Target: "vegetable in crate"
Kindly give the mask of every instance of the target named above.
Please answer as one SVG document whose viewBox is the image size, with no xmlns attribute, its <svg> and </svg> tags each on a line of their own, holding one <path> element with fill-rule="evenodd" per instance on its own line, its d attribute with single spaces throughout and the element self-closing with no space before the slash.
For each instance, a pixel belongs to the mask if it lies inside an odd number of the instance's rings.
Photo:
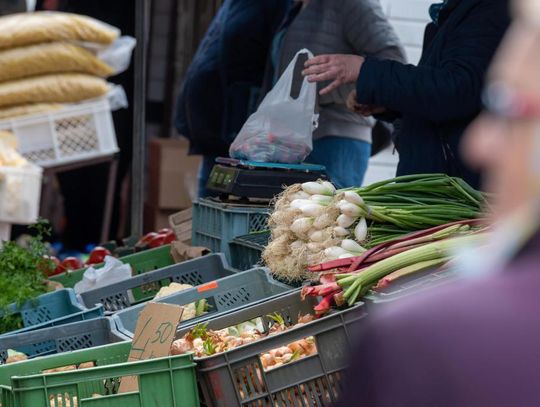
<svg viewBox="0 0 540 407">
<path fill-rule="evenodd" d="M 55 266 L 51 260 L 45 257 L 49 253 L 43 239 L 50 234 L 50 227 L 46 221 L 41 220 L 36 224 L 30 227 L 36 231 L 36 236 L 29 239 L 27 246 L 23 247 L 12 241 L 3 242 L 3 246 L 0 250 L 0 294 L 0 334 L 21 328 L 21 322 L 18 317 L 6 314 L 7 307 L 12 303 L 20 305 L 46 292 L 45 276 L 52 272 Z"/>
<path fill-rule="evenodd" d="M 319 285 L 307 286 L 302 289 L 302 297 L 311 296 L 324 297 L 314 310 L 318 316 L 329 312 L 332 306 L 352 306 L 371 289 L 383 287 L 389 284 L 396 279 L 422 271 L 441 267 L 450 262 L 456 251 L 461 245 L 482 243 L 485 238 L 484 229 L 484 220 L 467 220 L 432 228 L 426 231 L 415 232 L 402 238 L 381 244 L 357 257 L 331 261 L 327 263 L 310 267 L 310 271 L 319 273 L 326 272 L 319 279 Z"/>
<path fill-rule="evenodd" d="M 274 275 L 287 280 L 308 279 L 312 277 L 306 270 L 306 266 L 330 260 L 358 256 L 370 248 L 411 232 L 460 220 L 478 218 L 485 203 L 483 195 L 466 184 L 463 180 L 442 174 L 429 174 L 399 177 L 360 188 L 350 188 L 336 191 L 332 184 L 320 181 L 294 185 L 288 188 L 278 198 L 269 221 L 272 238 L 263 255 L 266 264 Z"/>
<path fill-rule="evenodd" d="M 243 346 L 313 321 L 314 317 L 310 315 L 299 315 L 297 325 L 287 326 L 282 316 L 276 313 L 266 316 L 273 322 L 265 331 L 261 318 L 246 322 L 237 326 L 215 331 L 207 329 L 207 325 L 198 325 L 188 332 L 184 337 L 173 342 L 171 349 L 172 355 L 194 352 L 197 357 L 205 357 L 224 352 Z M 314 338 L 308 337 L 269 351 L 260 355 L 261 363 L 266 371 L 317 353 Z"/>
</svg>

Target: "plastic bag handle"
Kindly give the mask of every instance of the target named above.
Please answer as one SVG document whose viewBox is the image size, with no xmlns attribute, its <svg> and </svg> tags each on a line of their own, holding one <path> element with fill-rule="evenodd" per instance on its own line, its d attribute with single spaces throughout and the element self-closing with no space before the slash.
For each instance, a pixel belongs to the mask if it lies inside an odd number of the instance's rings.
<svg viewBox="0 0 540 407">
<path fill-rule="evenodd" d="M 291 96 L 292 87 L 294 79 L 294 70 L 296 66 L 299 56 L 303 54 L 307 54 L 309 60 L 314 57 L 313 53 L 309 50 L 305 48 L 299 50 L 291 61 L 289 65 L 285 71 L 290 75 L 290 79 L 288 82 L 288 88 L 287 95 L 290 101 L 304 100 L 307 96 L 306 94 L 309 90 L 310 83 L 307 81 L 307 77 L 304 77 L 299 95 L 296 99 Z"/>
</svg>

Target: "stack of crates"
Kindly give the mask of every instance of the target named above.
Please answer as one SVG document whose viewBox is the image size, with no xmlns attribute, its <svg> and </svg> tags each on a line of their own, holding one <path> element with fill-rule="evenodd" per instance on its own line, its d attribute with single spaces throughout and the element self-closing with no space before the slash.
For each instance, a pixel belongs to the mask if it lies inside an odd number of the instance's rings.
<svg viewBox="0 0 540 407">
<path fill-rule="evenodd" d="M 236 237 L 252 233 L 264 231 L 268 229 L 267 225 L 270 209 L 268 206 L 259 206 L 225 203 L 212 199 L 200 199 L 193 205 L 192 234 L 192 245 L 206 247 L 215 252 L 220 252 L 224 253 L 228 260 L 232 262 L 231 252 L 228 244 Z"/>
</svg>

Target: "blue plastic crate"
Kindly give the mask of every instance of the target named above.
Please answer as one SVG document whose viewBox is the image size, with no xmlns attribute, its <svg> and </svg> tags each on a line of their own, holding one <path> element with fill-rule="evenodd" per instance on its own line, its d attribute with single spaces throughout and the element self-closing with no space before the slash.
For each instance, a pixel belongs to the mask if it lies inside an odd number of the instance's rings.
<svg viewBox="0 0 540 407">
<path fill-rule="evenodd" d="M 130 339 L 118 331 L 114 322 L 108 316 L 59 326 L 50 327 L 38 330 L 0 337 L 0 363 L 6 363 L 8 349 L 16 350 L 25 354 L 30 358 L 84 349 L 124 341 Z"/>
<path fill-rule="evenodd" d="M 246 270 L 261 265 L 262 260 L 261 258 L 262 254 L 270 239 L 270 231 L 265 231 L 241 236 L 235 238 L 230 242 L 229 246 L 231 258 L 231 263 L 233 267 L 239 270 Z"/>
<path fill-rule="evenodd" d="M 180 305 L 186 305 L 206 298 L 210 308 L 207 313 L 195 318 L 183 321 L 180 326 L 193 325 L 242 308 L 246 306 L 278 296 L 291 291 L 292 287 L 274 280 L 267 269 L 257 268 L 227 276 L 206 284 L 179 292 L 159 299 L 155 302 Z M 128 337 L 133 338 L 138 318 L 145 305 L 144 303 L 130 307 L 118 312 L 112 317 L 116 324 L 118 331 Z"/>
<path fill-rule="evenodd" d="M 43 294 L 19 307 L 15 304 L 11 304 L 8 308 L 11 315 L 19 314 L 25 328 L 37 325 L 85 311 L 88 309 L 80 304 L 73 289 L 62 289 L 49 293 Z M 0 332 L 1 335 L 6 332 Z"/>
<path fill-rule="evenodd" d="M 200 199 L 193 205 L 192 230 L 192 244 L 195 246 L 201 246 L 206 247 L 215 252 L 220 252 L 224 253 L 229 261 L 231 261 L 229 243 L 236 237 L 250 233 L 263 231 L 267 229 L 267 223 L 270 210 L 267 206 L 252 206 L 224 203 L 211 199 Z"/>
<path fill-rule="evenodd" d="M 105 311 L 102 305 L 98 305 L 93 308 L 83 311 L 71 314 L 64 317 L 57 318 L 49 321 L 27 327 L 5 333 L 0 336 L 0 337 L 22 333 L 51 327 L 63 325 L 71 323 L 89 320 L 102 317 Z"/>
</svg>

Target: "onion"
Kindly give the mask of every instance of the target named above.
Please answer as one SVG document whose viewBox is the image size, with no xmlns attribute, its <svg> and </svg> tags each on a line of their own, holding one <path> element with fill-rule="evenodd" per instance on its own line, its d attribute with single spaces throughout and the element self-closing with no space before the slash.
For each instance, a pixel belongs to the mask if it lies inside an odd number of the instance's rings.
<svg viewBox="0 0 540 407">
<path fill-rule="evenodd" d="M 351 191 L 346 191 L 344 194 L 344 200 L 357 205 L 361 205 L 364 204 L 364 201 L 358 193 Z"/>
<path fill-rule="evenodd" d="M 338 226 L 344 228 L 348 228 L 353 225 L 357 218 L 346 216 L 348 215 L 342 214 L 338 216 L 337 221 Z"/>
<path fill-rule="evenodd" d="M 348 204 L 345 204 L 340 207 L 341 213 L 346 215 L 350 217 L 357 218 L 362 215 L 362 209 L 356 205 L 351 203 L 346 203 Z"/>
<path fill-rule="evenodd" d="M 336 189 L 333 184 L 327 181 L 323 181 L 322 184 L 322 185 L 331 193 L 327 195 L 334 195 Z"/>
<path fill-rule="evenodd" d="M 341 255 L 337 258 L 341 259 L 353 257 L 357 257 L 354 254 L 350 253 L 346 253 Z"/>
<path fill-rule="evenodd" d="M 300 209 L 304 215 L 311 217 L 316 217 L 320 215 L 324 210 L 324 207 L 316 203 L 309 201 L 310 203 L 303 205 Z"/>
<path fill-rule="evenodd" d="M 304 248 L 305 244 L 304 242 L 300 240 L 293 241 L 290 245 L 291 250 L 295 251 L 300 250 Z"/>
<path fill-rule="evenodd" d="M 291 231 L 297 235 L 302 235 L 308 232 L 312 225 L 313 225 L 314 220 L 315 219 L 311 218 L 302 217 L 295 220 L 292 224 L 290 228 Z"/>
<path fill-rule="evenodd" d="M 355 228 L 354 232 L 355 238 L 358 242 L 362 242 L 366 239 L 368 230 L 366 221 L 364 217 L 362 217 L 359 221 Z"/>
<path fill-rule="evenodd" d="M 312 242 L 321 243 L 325 241 L 325 235 L 322 231 L 318 230 L 314 230 L 313 232 L 309 233 L 309 240 Z"/>
<path fill-rule="evenodd" d="M 322 213 L 322 214 L 318 216 L 315 220 L 313 224 L 313 227 L 320 230 L 320 229 L 324 229 L 334 224 L 336 219 L 331 216 L 330 214 L 326 213 Z"/>
<path fill-rule="evenodd" d="M 308 243 L 306 246 L 309 251 L 313 253 L 317 253 L 323 250 L 323 246 L 319 243 Z"/>
<path fill-rule="evenodd" d="M 303 206 L 314 203 L 308 199 L 295 199 L 290 203 L 290 207 L 297 209 L 302 209 Z"/>
<path fill-rule="evenodd" d="M 324 254 L 330 259 L 336 259 L 340 256 L 344 254 L 347 254 L 347 251 L 340 247 L 334 246 L 333 246 L 324 250 Z"/>
<path fill-rule="evenodd" d="M 339 201 L 336 205 L 338 209 L 342 209 L 340 208 L 344 205 L 350 204 L 351 203 L 343 199 Z"/>
<path fill-rule="evenodd" d="M 350 233 L 346 228 L 339 226 L 335 227 L 334 227 L 333 231 L 336 237 L 344 237 L 349 235 Z M 345 216 L 344 214 L 343 216 Z"/>
<path fill-rule="evenodd" d="M 366 251 L 366 249 L 361 246 L 355 241 L 351 239 L 344 239 L 341 243 L 341 247 L 345 250 L 352 253 L 362 253 Z"/>
<path fill-rule="evenodd" d="M 328 183 L 308 182 L 302 184 L 302 190 L 307 193 L 311 195 L 324 195 L 331 196 L 335 193 L 335 189 L 332 184 Z"/>
<path fill-rule="evenodd" d="M 311 195 L 303 191 L 298 191 L 292 195 L 290 199 L 291 201 L 297 199 L 310 199 L 310 197 Z"/>
<path fill-rule="evenodd" d="M 332 201 L 332 197 L 324 195 L 316 194 L 317 195 L 312 195 L 309 199 L 319 204 L 320 205 L 327 205 L 331 203 Z"/>
</svg>

